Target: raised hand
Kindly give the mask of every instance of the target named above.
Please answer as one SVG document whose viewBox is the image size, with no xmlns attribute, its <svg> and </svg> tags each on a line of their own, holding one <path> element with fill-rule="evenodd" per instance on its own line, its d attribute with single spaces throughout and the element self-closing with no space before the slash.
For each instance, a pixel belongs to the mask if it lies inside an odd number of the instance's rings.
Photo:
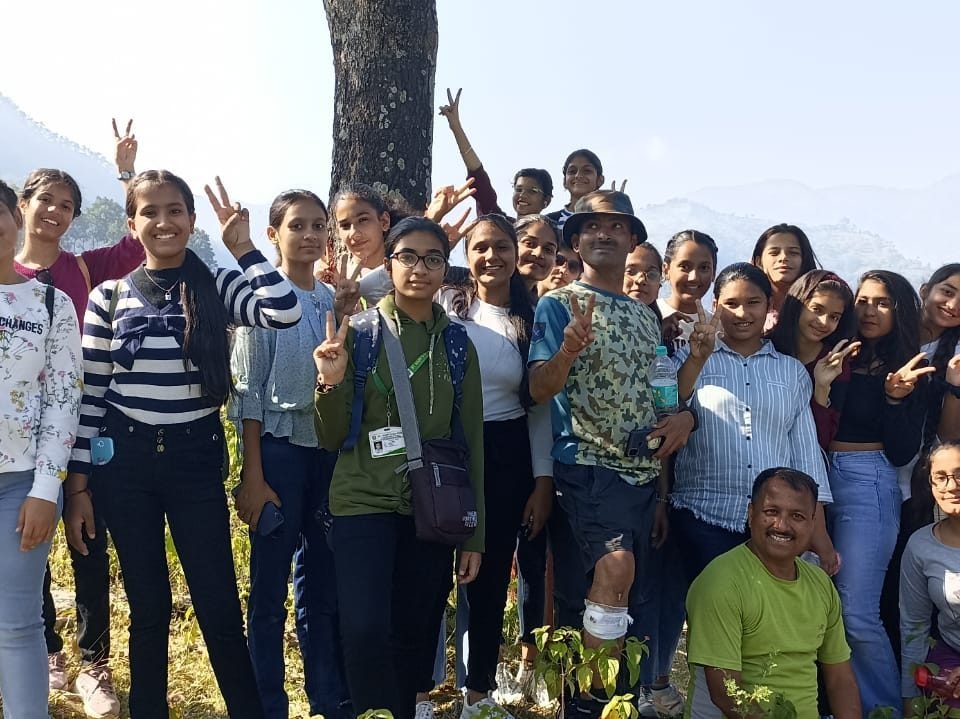
<svg viewBox="0 0 960 719">
<path fill-rule="evenodd" d="M 463 185 L 458 188 L 451 185 L 444 186 L 435 191 L 431 201 L 424 212 L 424 217 L 438 223 L 455 207 L 469 197 L 475 194 L 476 189 L 472 187 L 475 178 L 470 177 Z"/>
<path fill-rule="evenodd" d="M 331 286 L 336 287 L 337 276 L 335 246 L 333 238 L 328 235 L 326 243 L 325 256 L 317 261 L 314 274 L 316 279 Z"/>
<path fill-rule="evenodd" d="M 684 321 L 690 322 L 694 320 L 684 313 L 676 312 L 664 318 L 661 327 L 661 333 L 664 346 L 669 346 L 673 344 L 676 339 L 682 336 L 681 322 Z"/>
<path fill-rule="evenodd" d="M 462 88 L 459 88 L 455 96 L 452 95 L 451 90 L 447 87 L 447 92 L 448 104 L 439 106 L 439 114 L 446 118 L 450 126 L 460 125 L 459 110 L 459 104 Z"/>
<path fill-rule="evenodd" d="M 341 259 L 339 270 L 334 277 L 335 294 L 334 299 L 334 309 L 337 316 L 346 317 L 354 313 L 360 300 L 360 286 L 358 280 L 362 267 L 359 263 L 352 273 L 348 277 L 348 256 L 344 255 Z"/>
<path fill-rule="evenodd" d="M 313 355 L 318 374 L 318 382 L 327 385 L 337 385 L 342 381 L 347 368 L 348 356 L 345 346 L 349 325 L 349 317 L 343 317 L 339 330 L 337 329 L 333 312 L 328 311 L 326 317 L 326 338 L 314 351 Z"/>
<path fill-rule="evenodd" d="M 890 399 L 898 400 L 907 397 L 914 389 L 920 377 L 935 372 L 936 368 L 932 366 L 917 368 L 918 364 L 926 358 L 926 352 L 920 352 L 911 359 L 905 365 L 895 372 L 887 374 L 884 386 L 885 392 Z"/>
<path fill-rule="evenodd" d="M 564 330 L 564 334 L 560 350 L 569 355 L 577 356 L 595 340 L 592 324 L 592 317 L 596 300 L 596 295 L 592 294 L 587 297 L 585 310 L 581 310 L 577 295 L 571 295 L 570 300 L 572 318 Z"/>
<path fill-rule="evenodd" d="M 819 386 L 829 387 L 832 383 L 842 372 L 844 363 L 848 357 L 853 357 L 859 352 L 861 345 L 860 341 L 851 342 L 845 339 L 837 343 L 832 350 L 817 362 L 813 372 L 815 384 Z"/>
<path fill-rule="evenodd" d="M 625 189 L 627 182 L 626 178 L 620 182 L 620 186 L 618 189 L 616 180 L 611 181 L 611 185 L 610 189 L 614 191 L 618 191 L 622 193 L 625 192 Z"/>
<path fill-rule="evenodd" d="M 701 301 L 697 299 L 696 306 L 698 318 L 693 327 L 689 341 L 690 356 L 694 357 L 700 360 L 705 360 L 711 355 L 715 348 L 717 338 L 722 334 L 719 308 L 717 313 L 708 321 Z"/>
<path fill-rule="evenodd" d="M 115 162 L 117 169 L 121 172 L 125 172 L 134 173 L 138 147 L 138 143 L 132 130 L 132 119 L 128 120 L 123 136 L 120 135 L 116 119 L 112 117 L 112 127 L 116 141 Z"/>
<path fill-rule="evenodd" d="M 946 370 L 945 377 L 946 382 L 954 386 L 960 386 L 960 355 L 956 355 L 948 362 Z"/>
<path fill-rule="evenodd" d="M 471 222 L 464 227 L 465 222 L 469 216 L 471 211 L 469 207 L 462 215 L 458 221 L 453 224 L 445 222 L 440 224 L 448 238 L 450 249 L 452 251 L 463 237 L 464 237 L 477 225 L 476 221 Z"/>
<path fill-rule="evenodd" d="M 215 176 L 215 181 L 219 194 L 219 200 L 208 184 L 203 187 L 220 224 L 223 244 L 237 259 L 255 248 L 251 240 L 250 232 L 249 211 L 238 203 L 231 203 L 229 196 L 219 176 Z"/>
</svg>

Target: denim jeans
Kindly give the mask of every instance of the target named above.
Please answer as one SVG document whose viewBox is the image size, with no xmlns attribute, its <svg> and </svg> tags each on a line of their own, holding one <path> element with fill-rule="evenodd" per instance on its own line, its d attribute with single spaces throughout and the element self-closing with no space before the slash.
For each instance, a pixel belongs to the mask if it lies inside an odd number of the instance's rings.
<svg viewBox="0 0 960 719">
<path fill-rule="evenodd" d="M 130 608 L 129 653 L 131 684 L 128 702 L 132 719 L 168 719 L 167 670 L 172 601 L 164 529 L 166 521 L 187 582 L 193 607 L 228 714 L 234 719 L 262 719 L 263 713 L 245 637 L 232 552 L 228 510 L 222 478 L 223 434 L 217 413 L 187 424 L 158 426 L 134 422 L 115 410 L 108 410 L 100 435 L 114 438 L 115 457 L 91 476 L 91 484 L 113 540 Z"/>
<path fill-rule="evenodd" d="M 748 532 L 735 532 L 706 522 L 698 518 L 691 510 L 672 508 L 670 516 L 670 532 L 676 539 L 688 587 L 711 561 L 720 555 L 747 541 L 750 537 Z"/>
<path fill-rule="evenodd" d="M 49 541 L 25 552 L 20 551 L 20 535 L 16 530 L 20 509 L 32 486 L 35 473 L 31 471 L 0 473 L 0 590 L 0 692 L 2 696 L 4 716 L 14 719 L 48 719 L 48 681 L 46 652 L 41 614 L 43 574 L 50 547 Z"/>
<path fill-rule="evenodd" d="M 325 538 L 325 521 L 328 511 L 328 492 L 336 455 L 322 450 L 292 445 L 286 440 L 267 435 L 260 439 L 264 478 L 280 499 L 284 522 L 277 536 L 264 537 L 252 531 L 250 566 L 251 585 L 248 603 L 249 648 L 265 715 L 270 719 L 286 719 L 288 715 L 288 698 L 284 688 L 285 677 L 283 643 L 288 585 L 292 560 L 294 564 L 294 589 L 297 635 L 304 664 L 305 688 L 312 713 L 334 718 L 341 703 L 349 699 L 343 675 L 339 635 L 333 557 Z"/>
<path fill-rule="evenodd" d="M 108 662 L 110 654 L 110 617 L 109 586 L 110 582 L 107 533 L 102 514 L 94 502 L 95 537 L 91 539 L 84 533 L 83 538 L 89 553 L 85 557 L 70 546 L 69 550 L 74 579 L 77 628 L 77 643 L 83 664 L 99 664 Z M 43 586 L 43 609 L 44 631 L 47 653 L 61 652 L 65 643 L 56 630 L 57 612 L 50 590 L 51 582 L 50 568 L 47 564 Z"/>
<path fill-rule="evenodd" d="M 546 525 L 541 532 L 531 540 L 522 532 L 518 535 L 516 553 L 517 579 L 517 595 L 520 641 L 526 644 L 535 644 L 533 630 L 543 626 L 546 597 L 546 580 L 547 550 L 549 529 Z"/>
<path fill-rule="evenodd" d="M 835 547 L 843 559 L 841 569 L 834 578 L 840 596 L 847 639 L 851 649 L 851 661 L 860 691 L 864 716 L 876 706 L 892 705 L 897 716 L 902 705 L 896 660 L 880 618 L 880 598 L 886 572 L 896 545 L 900 522 L 901 492 L 897 480 L 897 471 L 881 451 L 831 452 L 830 483 L 834 501 L 827 508 L 828 527 Z"/>
<path fill-rule="evenodd" d="M 347 681 L 354 710 L 358 715 L 370 709 L 389 709 L 396 719 L 414 719 L 416 693 L 430 691 L 433 685 L 431 677 L 437 642 L 437 630 L 453 581 L 454 547 L 420 541 L 416 538 L 413 517 L 390 513 L 334 517 L 331 536 L 335 562 L 341 632 Z"/>
</svg>

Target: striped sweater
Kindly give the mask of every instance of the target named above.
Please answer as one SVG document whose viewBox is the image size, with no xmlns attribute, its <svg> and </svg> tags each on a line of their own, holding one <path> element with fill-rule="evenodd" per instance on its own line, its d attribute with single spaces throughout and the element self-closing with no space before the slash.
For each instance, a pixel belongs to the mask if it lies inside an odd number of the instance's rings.
<svg viewBox="0 0 960 719">
<path fill-rule="evenodd" d="M 174 425 L 194 421 L 217 411 L 219 405 L 201 392 L 199 369 L 185 356 L 181 345 L 185 322 L 182 304 L 176 300 L 159 309 L 151 304 L 129 278 L 104 282 L 92 291 L 85 314 L 83 338 L 84 388 L 78 437 L 72 453 L 69 471 L 86 474 L 90 471 L 90 439 L 97 436 L 108 406 L 112 406 L 134 421 L 154 425 Z M 237 325 L 282 329 L 295 325 L 301 317 L 301 308 L 289 283 L 258 251 L 251 251 L 238 260 L 243 272 L 221 268 L 215 272 L 216 285 L 231 322 Z M 110 307 L 114 292 L 118 293 L 112 323 L 110 317 Z"/>
</svg>

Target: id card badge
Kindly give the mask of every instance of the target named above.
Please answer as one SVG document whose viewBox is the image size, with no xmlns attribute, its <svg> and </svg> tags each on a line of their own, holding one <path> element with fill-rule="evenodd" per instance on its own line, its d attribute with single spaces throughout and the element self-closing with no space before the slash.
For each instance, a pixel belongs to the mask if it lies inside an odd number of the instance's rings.
<svg viewBox="0 0 960 719">
<path fill-rule="evenodd" d="M 389 456 L 402 455 L 405 453 L 405 446 L 402 429 L 401 427 L 387 426 L 382 428 L 370 431 L 368 436 L 370 444 L 371 454 L 372 458 L 377 458 Z"/>
</svg>

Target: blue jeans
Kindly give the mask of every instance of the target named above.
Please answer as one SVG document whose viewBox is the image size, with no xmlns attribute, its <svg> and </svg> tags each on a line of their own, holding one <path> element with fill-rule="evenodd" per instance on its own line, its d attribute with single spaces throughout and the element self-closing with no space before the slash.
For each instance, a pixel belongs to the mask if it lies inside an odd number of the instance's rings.
<svg viewBox="0 0 960 719">
<path fill-rule="evenodd" d="M 700 519 L 690 510 L 673 508 L 670 514 L 670 532 L 678 544 L 683 569 L 686 575 L 687 586 L 692 583 L 712 560 L 724 553 L 731 550 L 750 539 L 749 533 L 731 531 L 719 526 L 708 523 Z"/>
<path fill-rule="evenodd" d="M 889 640 L 880 619 L 880 598 L 886 572 L 896 544 L 900 519 L 901 495 L 897 480 L 897 471 L 881 451 L 831 452 L 830 484 L 834 500 L 827 508 L 828 525 L 833 544 L 844 560 L 835 580 L 840 597 L 847 639 L 852 653 L 851 660 L 860 691 L 864 716 L 876 706 L 892 705 L 898 717 L 902 703 L 898 681 L 898 668 Z"/>
<path fill-rule="evenodd" d="M 292 560 L 294 564 L 294 588 L 297 636 L 304 665 L 305 687 L 312 713 L 335 718 L 341 703 L 349 699 L 343 674 L 339 635 L 335 578 L 332 553 L 326 543 L 324 522 L 328 511 L 328 491 L 336 456 L 323 450 L 295 446 L 284 440 L 268 435 L 261 438 L 261 450 L 264 478 L 280 499 L 284 522 L 277 536 L 265 537 L 252 532 L 250 567 L 251 583 L 248 610 L 249 647 L 258 688 L 266 716 L 271 719 L 286 719 L 288 715 L 288 698 L 284 688 L 285 680 L 283 642 L 288 584 Z"/>
<path fill-rule="evenodd" d="M 20 535 L 15 531 L 21 506 L 32 486 L 34 475 L 33 471 L 0 473 L 0 600 L 0 692 L 5 716 L 18 719 L 48 719 L 48 686 L 46 650 L 41 614 L 43 577 L 50 546 L 49 541 L 27 552 L 20 551 Z"/>
</svg>

